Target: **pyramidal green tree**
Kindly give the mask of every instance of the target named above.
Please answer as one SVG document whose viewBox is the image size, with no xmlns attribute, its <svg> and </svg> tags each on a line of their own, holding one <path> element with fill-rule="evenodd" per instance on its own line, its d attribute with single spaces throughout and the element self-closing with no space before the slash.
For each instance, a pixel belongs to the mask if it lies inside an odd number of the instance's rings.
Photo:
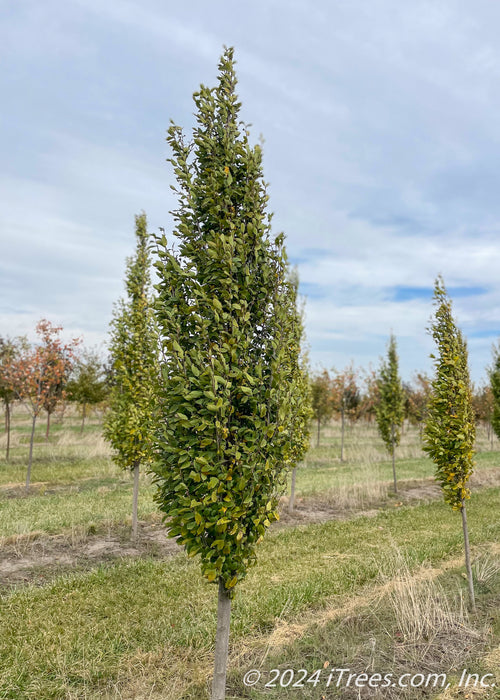
<svg viewBox="0 0 500 700">
<path fill-rule="evenodd" d="M 106 416 L 103 429 L 104 435 L 114 449 L 113 459 L 122 469 L 132 471 L 134 480 L 132 514 L 132 537 L 137 538 L 137 512 L 140 466 L 146 467 L 151 463 L 154 438 L 155 419 L 154 414 L 154 401 L 158 372 L 158 341 L 151 301 L 150 269 L 151 263 L 149 250 L 146 215 L 143 213 L 135 217 L 136 252 L 127 262 L 125 287 L 127 294 L 126 300 L 120 300 L 116 306 L 111 324 L 111 339 L 109 348 L 112 364 L 112 383 L 109 400 L 109 410 Z"/>
<path fill-rule="evenodd" d="M 395 462 L 395 452 L 401 438 L 401 428 L 404 417 L 404 404 L 405 400 L 403 387 L 399 375 L 397 350 L 395 336 L 391 334 L 388 345 L 387 359 L 382 361 L 377 379 L 378 389 L 378 402 L 375 409 L 377 423 L 379 432 L 392 459 L 394 491 L 397 494 L 397 480 Z"/>
<path fill-rule="evenodd" d="M 449 504 L 454 511 L 461 511 L 464 540 L 466 565 L 471 607 L 475 609 L 475 600 L 472 575 L 466 512 L 466 500 L 470 498 L 470 491 L 467 484 L 473 469 L 475 426 L 466 342 L 452 315 L 451 301 L 448 296 L 442 278 L 438 277 L 435 284 L 434 297 L 436 308 L 434 321 L 430 330 L 438 349 L 438 355 L 430 355 L 435 361 L 435 372 L 423 436 L 423 448 L 431 457 L 436 465 L 436 478 L 442 489 L 445 502 Z"/>
<path fill-rule="evenodd" d="M 250 145 L 248 129 L 240 122 L 232 48 L 226 49 L 219 63 L 218 83 L 214 89 L 203 86 L 194 95 L 197 121 L 192 140 L 186 141 L 179 126 L 170 125 L 168 137 L 177 184 L 175 188 L 179 205 L 174 214 L 176 248 L 170 247 L 164 235 L 156 238 L 158 248 L 156 313 L 163 355 L 159 401 L 161 430 L 158 434 L 157 457 L 152 467 L 158 489 L 155 499 L 168 520 L 169 534 L 192 556 L 200 556 L 203 576 L 218 586 L 217 628 L 212 699 L 224 699 L 232 596 L 256 557 L 256 548 L 271 523 L 278 519 L 277 507 L 297 447 L 294 436 L 301 399 L 296 387 L 300 373 L 300 317 L 295 304 L 296 293 L 288 272 L 282 234 L 272 239 L 259 145 Z"/>
<path fill-rule="evenodd" d="M 493 363 L 489 371 L 489 375 L 491 390 L 493 397 L 493 411 L 491 419 L 491 425 L 496 435 L 500 440 L 500 341 L 497 346 L 493 345 Z"/>
</svg>

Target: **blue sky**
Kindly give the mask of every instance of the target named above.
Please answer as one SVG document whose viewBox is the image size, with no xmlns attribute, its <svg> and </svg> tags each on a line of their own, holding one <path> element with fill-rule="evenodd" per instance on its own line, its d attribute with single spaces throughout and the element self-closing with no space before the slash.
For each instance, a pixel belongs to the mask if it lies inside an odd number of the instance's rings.
<svg viewBox="0 0 500 700">
<path fill-rule="evenodd" d="M 217 63 L 224 44 L 235 46 L 242 112 L 255 140 L 264 135 L 264 177 L 268 180 L 274 231 L 285 231 L 290 260 L 297 265 L 306 302 L 306 325 L 312 365 L 342 368 L 352 360 L 359 366 L 377 365 L 391 331 L 397 336 L 402 376 L 408 380 L 414 370 L 431 370 L 432 340 L 426 332 L 432 311 L 432 287 L 437 274 L 442 274 L 454 302 L 455 315 L 468 340 L 473 380 L 485 378 L 484 368 L 491 360 L 491 344 L 500 336 L 500 90 L 499 5 L 488 1 L 431 0 L 402 3 L 398 0 L 255 0 L 250 4 L 229 2 L 136 0 L 27 0 L 4 3 L 0 38 L 2 111 L 0 136 L 3 154 L 0 175 L 0 334 L 31 334 L 41 316 L 63 325 L 67 336 L 82 335 L 88 345 L 105 342 L 114 301 L 123 293 L 124 262 L 134 247 L 134 214 L 146 210 L 150 230 L 171 229 L 169 211 L 176 206 L 169 185 L 174 183 L 165 136 L 170 118 L 189 131 L 193 123 L 192 94 L 201 83 L 215 85 Z"/>
</svg>

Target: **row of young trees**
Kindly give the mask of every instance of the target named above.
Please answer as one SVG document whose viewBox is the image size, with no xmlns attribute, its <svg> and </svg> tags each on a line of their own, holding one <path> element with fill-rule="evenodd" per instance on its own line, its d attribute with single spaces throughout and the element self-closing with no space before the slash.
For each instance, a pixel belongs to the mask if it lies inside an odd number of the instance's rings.
<svg viewBox="0 0 500 700">
<path fill-rule="evenodd" d="M 394 370 L 398 378 L 394 386 L 397 396 L 393 408 L 397 412 L 396 423 L 401 429 L 405 421 L 418 426 L 422 435 L 433 379 L 424 373 L 415 373 L 412 383 L 401 381 L 397 367 L 398 363 L 395 338 L 391 336 L 388 343 L 387 355 L 381 363 L 378 371 L 357 369 L 352 364 L 340 371 L 323 369 L 311 375 L 312 402 L 316 436 L 316 445 L 320 444 L 321 427 L 333 418 L 341 421 L 341 445 L 340 458 L 344 461 L 343 438 L 346 421 L 351 424 L 363 421 L 380 423 L 381 414 L 382 387 L 386 387 L 383 396 L 392 396 L 385 381 L 394 382 Z M 493 362 L 488 372 L 491 383 L 477 387 L 471 384 L 473 410 L 476 422 L 484 424 L 491 442 L 494 434 L 500 435 L 500 347 L 493 347 Z M 387 444 L 392 443 L 389 436 Z M 396 446 L 400 443 L 396 438 Z"/>
<path fill-rule="evenodd" d="M 43 318 L 36 326 L 37 342 L 29 343 L 26 337 L 10 338 L 0 338 L 0 399 L 3 404 L 5 416 L 6 446 L 6 460 L 9 461 L 12 409 L 15 402 L 21 402 L 31 418 L 31 426 L 26 486 L 28 491 L 30 481 L 34 439 L 36 424 L 42 412 L 46 413 L 46 438 L 48 440 L 52 417 L 58 406 L 63 405 L 68 401 L 78 403 L 81 408 L 82 418 L 81 430 L 83 430 L 88 407 L 102 402 L 107 398 L 109 382 L 101 359 L 96 350 L 82 349 L 80 339 L 74 339 L 66 343 L 61 340 L 62 327 L 53 325 Z"/>
</svg>

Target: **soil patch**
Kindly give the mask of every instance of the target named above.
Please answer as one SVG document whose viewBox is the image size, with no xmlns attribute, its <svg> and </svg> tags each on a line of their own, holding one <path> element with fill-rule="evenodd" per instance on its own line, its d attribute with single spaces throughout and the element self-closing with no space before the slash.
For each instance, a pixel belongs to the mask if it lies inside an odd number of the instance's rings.
<svg viewBox="0 0 500 700">
<path fill-rule="evenodd" d="M 89 570 L 99 564 L 122 558 L 156 557 L 163 558 L 176 554 L 181 550 L 174 540 L 167 538 L 164 526 L 156 523 L 140 523 L 137 541 L 130 540 L 130 527 L 121 526 L 110 531 L 106 535 L 98 534 L 72 539 L 71 535 L 48 536 L 41 533 L 32 533 L 28 536 L 13 538 L 0 549 L 0 589 L 8 589 L 17 585 L 31 583 L 43 585 L 56 576 L 76 570 Z"/>
</svg>

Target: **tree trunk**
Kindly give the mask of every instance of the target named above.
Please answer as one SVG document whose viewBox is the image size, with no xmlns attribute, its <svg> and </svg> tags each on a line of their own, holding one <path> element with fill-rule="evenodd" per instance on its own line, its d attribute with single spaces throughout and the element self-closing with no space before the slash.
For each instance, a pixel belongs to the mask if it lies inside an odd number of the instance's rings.
<svg viewBox="0 0 500 700">
<path fill-rule="evenodd" d="M 83 433 L 84 429 L 86 413 L 86 405 L 85 401 L 82 405 L 82 420 L 80 432 Z"/>
<path fill-rule="evenodd" d="M 297 467 L 296 467 L 292 470 L 291 487 L 291 492 L 289 501 L 288 510 L 289 514 L 293 514 L 294 510 L 295 492 L 296 475 L 296 471 Z"/>
<path fill-rule="evenodd" d="M 46 429 L 45 438 L 47 441 L 49 437 L 50 425 L 51 414 L 48 410 L 47 413 L 47 420 Z"/>
<path fill-rule="evenodd" d="M 214 673 L 212 685 L 212 693 L 211 700 L 225 700 L 225 692 L 229 639 L 231 608 L 231 600 L 222 580 L 219 578 L 216 643 L 214 665 Z"/>
<path fill-rule="evenodd" d="M 394 424 L 392 424 L 391 427 L 391 434 L 392 456 L 392 465 L 393 473 L 394 489 L 394 493 L 397 494 L 398 493 L 397 488 L 397 483 L 395 463 L 395 445 L 394 428 Z"/>
<path fill-rule="evenodd" d="M 317 429 L 317 447 L 319 447 L 320 443 L 320 418 L 318 418 Z"/>
<path fill-rule="evenodd" d="M 472 612 L 476 611 L 474 588 L 470 556 L 470 549 L 468 533 L 465 499 L 462 499 L 462 508 L 461 508 L 463 532 L 464 538 L 465 559 L 470 600 L 470 605 Z"/>
<path fill-rule="evenodd" d="M 29 457 L 27 473 L 26 480 L 26 487 L 25 485 L 26 494 L 28 494 L 29 490 L 31 475 L 33 448 L 36 420 L 36 413 L 32 419 L 32 427 L 30 441 Z"/>
<path fill-rule="evenodd" d="M 343 462 L 344 460 L 344 442 L 345 422 L 345 418 L 344 401 L 342 401 L 341 414 L 341 448 L 340 461 Z"/>
<path fill-rule="evenodd" d="M 137 460 L 134 464 L 134 478 L 133 497 L 132 520 L 132 537 L 135 541 L 137 539 L 138 529 L 138 521 L 137 517 L 138 503 L 139 481 L 139 463 Z"/>
<path fill-rule="evenodd" d="M 5 420 L 7 437 L 6 452 L 6 461 L 9 461 L 10 451 L 10 422 L 11 424 L 10 417 L 10 403 L 5 403 Z"/>
</svg>

